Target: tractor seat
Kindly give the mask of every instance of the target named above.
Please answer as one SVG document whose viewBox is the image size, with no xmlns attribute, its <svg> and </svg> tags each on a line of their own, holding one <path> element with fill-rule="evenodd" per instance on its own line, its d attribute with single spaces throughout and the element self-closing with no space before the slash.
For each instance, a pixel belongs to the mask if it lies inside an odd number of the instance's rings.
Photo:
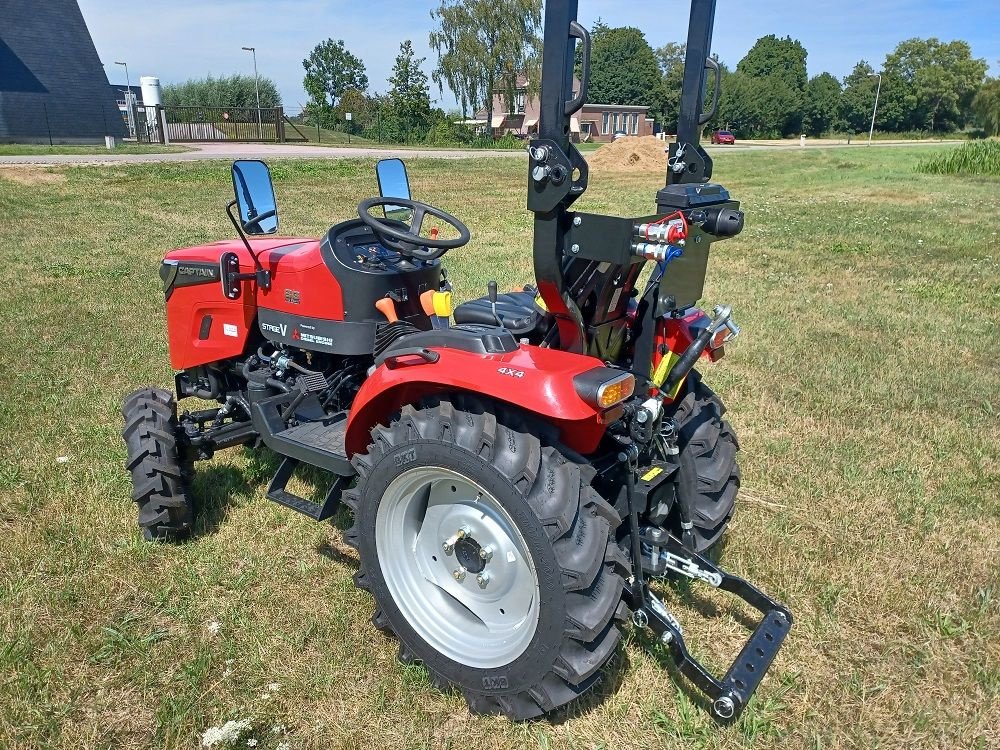
<svg viewBox="0 0 1000 750">
<path fill-rule="evenodd" d="M 545 313 L 535 305 L 535 291 L 526 291 L 506 293 L 497 295 L 496 313 L 502 325 L 514 335 L 523 335 L 533 332 L 541 323 Z M 476 324 L 492 326 L 497 325 L 487 296 L 460 304 L 452 311 L 456 324 Z"/>
</svg>

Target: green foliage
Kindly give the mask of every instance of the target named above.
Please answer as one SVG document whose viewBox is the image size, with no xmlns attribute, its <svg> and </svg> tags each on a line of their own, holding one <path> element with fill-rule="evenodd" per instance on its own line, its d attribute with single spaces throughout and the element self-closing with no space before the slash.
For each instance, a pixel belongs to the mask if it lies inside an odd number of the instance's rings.
<svg viewBox="0 0 1000 750">
<path fill-rule="evenodd" d="M 928 129 L 937 133 L 963 128 L 973 99 L 984 80 L 988 66 L 985 60 L 973 58 L 968 44 L 962 40 L 944 43 L 935 38 L 925 39 L 914 38 L 900 43 L 886 58 L 884 65 L 883 90 L 886 97 L 886 121 L 890 129 Z"/>
<path fill-rule="evenodd" d="M 921 161 L 917 167 L 918 171 L 931 174 L 947 174 L 980 175 L 1000 177 L 1000 141 L 992 140 L 971 141 L 955 149 Z"/>
<path fill-rule="evenodd" d="M 602 26 L 598 28 L 592 36 L 592 46 L 590 79 L 588 99 L 592 102 L 603 104 L 630 105 L 644 105 L 650 107 L 650 116 L 662 121 L 665 117 L 668 100 L 663 74 L 655 54 L 640 30 L 632 27 L 610 28 Z"/>
<path fill-rule="evenodd" d="M 737 104 L 745 123 L 733 119 L 733 126 L 740 128 L 741 134 L 753 136 L 789 136 L 801 132 L 806 98 L 805 90 L 807 82 L 806 61 L 807 53 L 802 44 L 790 37 L 778 38 L 774 34 L 759 38 L 737 66 L 736 74 L 743 77 L 746 82 L 737 84 L 738 88 L 751 92 L 760 100 Z"/>
<path fill-rule="evenodd" d="M 877 91 L 877 81 L 874 70 L 866 61 L 862 60 L 856 64 L 851 74 L 845 78 L 843 91 L 841 99 L 841 118 L 850 132 L 863 132 L 869 129 Z"/>
<path fill-rule="evenodd" d="M 662 119 L 658 120 L 663 131 L 667 133 L 676 133 L 684 71 L 686 48 L 685 44 L 670 42 L 654 51 L 663 77 L 664 91 Z"/>
<path fill-rule="evenodd" d="M 335 105 L 347 89 L 363 91 L 368 88 L 368 80 L 363 62 L 347 50 L 342 40 L 328 39 L 316 46 L 303 62 L 306 73 L 303 84 L 313 103 L 319 108 Z"/>
<path fill-rule="evenodd" d="M 437 66 L 432 73 L 432 78 L 442 92 L 445 84 L 454 92 L 464 114 L 482 108 L 487 110 L 488 118 L 492 118 L 494 93 L 499 91 L 509 111 L 515 98 L 519 74 L 527 75 L 529 96 L 537 89 L 541 40 L 539 33 L 541 22 L 541 0 L 442 0 L 440 6 L 430 14 L 438 26 L 429 35 L 429 45 L 438 55 Z"/>
<path fill-rule="evenodd" d="M 447 118 L 443 118 L 434 122 L 428 130 L 424 140 L 427 145 L 440 146 L 451 146 L 471 143 L 474 139 L 474 135 L 468 127 L 458 124 Z"/>
<path fill-rule="evenodd" d="M 267 108 L 281 106 L 282 102 L 275 83 L 270 79 L 261 77 L 257 83 L 253 76 L 236 74 L 217 78 L 210 75 L 202 79 L 192 79 L 182 83 L 167 84 L 162 87 L 162 101 L 165 106 L 236 107 L 257 107 L 255 83 L 259 84 L 261 107 Z"/>
<path fill-rule="evenodd" d="M 425 58 L 416 58 L 411 41 L 406 39 L 400 46 L 400 53 L 396 58 L 392 74 L 388 81 L 390 86 L 386 99 L 386 107 L 384 115 L 389 131 L 402 133 L 404 142 L 417 133 L 423 140 L 433 120 L 428 85 L 428 78 L 421 68 Z"/>
<path fill-rule="evenodd" d="M 990 136 L 1000 135 L 1000 78 L 989 78 L 976 95 L 972 103 L 972 110 L 975 116 L 977 124 Z"/>
<path fill-rule="evenodd" d="M 801 121 L 802 93 L 791 88 L 778 77 L 756 77 L 737 72 L 723 76 L 723 86 L 718 117 L 716 121 L 735 131 L 739 138 L 777 138 L 791 133 L 785 131 L 789 120 Z"/>
<path fill-rule="evenodd" d="M 840 124 L 840 117 L 842 90 L 839 80 L 831 74 L 825 72 L 809 80 L 805 92 L 805 106 L 803 120 L 805 132 L 813 136 L 818 136 L 838 128 Z"/>
</svg>

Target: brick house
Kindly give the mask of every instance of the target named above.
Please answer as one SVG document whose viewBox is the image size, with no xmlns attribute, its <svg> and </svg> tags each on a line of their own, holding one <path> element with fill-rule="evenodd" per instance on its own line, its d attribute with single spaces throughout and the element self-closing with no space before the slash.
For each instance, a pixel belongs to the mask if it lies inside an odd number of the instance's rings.
<svg viewBox="0 0 1000 750">
<path fill-rule="evenodd" d="M 617 131 L 638 136 L 653 135 L 654 120 L 648 116 L 648 106 L 587 103 L 571 120 L 571 137 L 576 142 L 610 142 Z M 509 133 L 521 136 L 528 136 L 537 131 L 539 115 L 539 101 L 537 96 L 527 97 L 527 79 L 519 75 L 513 111 L 507 112 L 503 96 L 499 91 L 494 94 L 492 123 L 485 123 L 488 113 L 485 108 L 476 113 L 477 119 L 489 127 L 494 135 L 499 136 Z M 574 78 L 574 95 L 580 82 Z"/>
</svg>

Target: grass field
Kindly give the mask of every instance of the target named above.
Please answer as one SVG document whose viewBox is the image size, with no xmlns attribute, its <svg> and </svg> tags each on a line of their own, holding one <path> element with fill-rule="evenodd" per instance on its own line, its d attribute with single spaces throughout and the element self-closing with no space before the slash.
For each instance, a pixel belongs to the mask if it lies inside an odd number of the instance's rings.
<svg viewBox="0 0 1000 750">
<path fill-rule="evenodd" d="M 274 460 L 234 450 L 200 466 L 194 489 L 202 505 L 198 535 L 179 547 L 143 543 L 135 526 L 118 412 L 123 395 L 142 384 L 170 385 L 158 264 L 164 250 L 232 235 L 222 207 L 230 196 L 229 169 L 218 163 L 0 171 L 0 212 L 6 269 L 0 291 L 5 337 L 0 386 L 0 748 L 195 748 L 207 728 L 247 719 L 249 727 L 235 748 L 347 748 L 974 748 L 1000 748 L 1000 365 L 1000 235 L 992 208 L 1000 201 L 1000 180 L 916 174 L 914 166 L 935 147 L 717 154 L 716 175 L 745 203 L 747 229 L 714 251 L 705 298 L 733 304 L 744 334 L 704 376 L 725 400 L 742 445 L 743 489 L 722 561 L 791 607 L 797 622 L 785 647 L 740 724 L 722 731 L 633 633 L 594 696 L 551 721 L 513 725 L 501 719 L 470 717 L 460 696 L 436 693 L 422 668 L 397 664 L 395 644 L 369 627 L 373 601 L 351 583 L 357 558 L 339 539 L 346 517 L 322 526 L 268 502 L 262 493 Z M 415 160 L 409 167 L 415 195 L 462 217 L 474 231 L 473 243 L 447 258 L 457 298 L 483 294 L 491 277 L 504 289 L 530 280 L 530 220 L 525 205 L 523 163 Z M 274 163 L 283 233 L 315 235 L 376 191 L 372 160 Z M 698 654 L 717 668 L 731 660 L 744 637 L 726 605 L 664 588 Z M 627 215 L 647 214 L 663 174 L 594 173 L 582 209 Z"/>
<path fill-rule="evenodd" d="M 55 145 L 51 146 L 34 144 L 0 144 L 0 156 L 79 154 L 83 155 L 98 154 L 147 154 L 168 153 L 190 151 L 187 147 L 176 145 L 159 145 L 127 143 L 119 143 L 118 148 L 111 150 L 102 145 Z"/>
</svg>

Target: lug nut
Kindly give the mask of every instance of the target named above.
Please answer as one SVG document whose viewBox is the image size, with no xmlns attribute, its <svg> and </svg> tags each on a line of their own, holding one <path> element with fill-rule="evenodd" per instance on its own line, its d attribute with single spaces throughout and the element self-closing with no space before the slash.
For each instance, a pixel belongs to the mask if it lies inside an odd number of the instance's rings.
<svg viewBox="0 0 1000 750">
<path fill-rule="evenodd" d="M 465 580 L 467 571 L 464 567 L 460 567 L 455 569 L 452 574 L 454 579 L 459 582 L 463 582 Z"/>
<path fill-rule="evenodd" d="M 451 555 L 457 542 L 469 535 L 470 532 L 468 527 L 463 526 L 458 531 L 443 542 L 442 548 L 445 553 Z"/>
<path fill-rule="evenodd" d="M 491 579 L 489 573 L 484 572 L 477 575 L 476 581 L 480 588 L 486 588 Z"/>
<path fill-rule="evenodd" d="M 492 558 L 494 553 L 494 549 L 492 545 L 488 545 L 485 547 L 481 548 L 479 552 L 479 556 L 481 560 L 488 563 Z"/>
</svg>

